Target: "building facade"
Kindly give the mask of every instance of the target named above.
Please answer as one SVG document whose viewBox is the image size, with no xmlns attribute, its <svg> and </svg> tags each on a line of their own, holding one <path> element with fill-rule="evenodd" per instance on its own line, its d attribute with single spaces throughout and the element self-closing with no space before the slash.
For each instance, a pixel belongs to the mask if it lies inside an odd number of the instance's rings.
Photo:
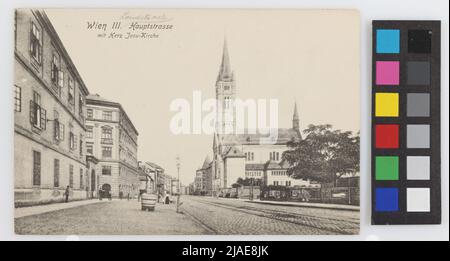
<svg viewBox="0 0 450 261">
<path fill-rule="evenodd" d="M 87 96 L 86 101 L 86 154 L 95 156 L 99 161 L 97 169 L 99 173 L 98 189 L 102 189 L 110 192 L 113 197 L 118 197 L 120 193 L 126 196 L 136 197 L 138 195 L 140 186 L 137 156 L 138 144 L 137 146 L 138 132 L 122 107 L 119 103 L 110 101 L 103 98 L 97 94 Z"/>
<path fill-rule="evenodd" d="M 85 136 L 85 102 L 88 90 L 50 21 L 44 12 L 33 10 L 26 10 L 22 9 L 15 12 L 15 38 L 14 61 L 15 70 L 14 87 L 14 121 L 15 203 L 26 202 L 59 201 L 63 199 L 66 187 L 70 186 L 70 199 L 77 199 L 86 198 L 90 189 L 86 163 Z"/>
<path fill-rule="evenodd" d="M 196 171 L 195 186 L 196 194 L 201 195 L 213 196 L 213 181 L 212 162 L 209 156 L 206 156 L 206 157 L 201 167 Z"/>
<path fill-rule="evenodd" d="M 296 186 L 316 186 L 305 180 L 297 180 L 290 177 L 285 173 L 290 166 L 282 160 L 282 156 L 283 152 L 289 149 L 287 145 L 289 141 L 298 141 L 302 139 L 300 131 L 299 116 L 297 106 L 295 103 L 292 119 L 292 128 L 278 128 L 278 137 L 274 142 L 268 143 L 262 143 L 260 140 L 266 136 L 254 131 L 246 130 L 236 133 L 235 106 L 235 102 L 237 91 L 236 79 L 231 68 L 227 42 L 224 42 L 222 60 L 215 86 L 217 103 L 216 130 L 213 140 L 213 159 L 211 164 L 212 190 L 213 195 L 222 195 L 229 192 L 239 178 L 243 179 L 248 178 L 260 179 L 264 185 Z"/>
</svg>

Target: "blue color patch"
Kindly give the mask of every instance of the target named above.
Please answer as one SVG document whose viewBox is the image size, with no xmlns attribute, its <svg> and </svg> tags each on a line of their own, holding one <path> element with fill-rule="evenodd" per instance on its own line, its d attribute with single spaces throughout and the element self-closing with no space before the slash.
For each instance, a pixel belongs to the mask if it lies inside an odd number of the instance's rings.
<svg viewBox="0 0 450 261">
<path fill-rule="evenodd" d="M 376 188 L 375 194 L 375 210 L 378 212 L 390 212 L 397 211 L 399 210 L 398 205 L 398 188 Z"/>
<path fill-rule="evenodd" d="M 379 53 L 399 53 L 400 51 L 400 30 L 396 29 L 380 29 L 376 30 L 376 52 Z"/>
</svg>

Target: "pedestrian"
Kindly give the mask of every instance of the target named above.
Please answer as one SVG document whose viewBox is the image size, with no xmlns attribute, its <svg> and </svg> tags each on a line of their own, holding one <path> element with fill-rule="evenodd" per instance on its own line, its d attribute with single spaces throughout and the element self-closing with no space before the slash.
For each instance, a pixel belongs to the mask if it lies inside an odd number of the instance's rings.
<svg viewBox="0 0 450 261">
<path fill-rule="evenodd" d="M 119 198 L 121 201 L 123 197 L 123 193 L 121 190 L 119 193 Z"/>
<path fill-rule="evenodd" d="M 67 203 L 69 199 L 70 186 L 67 186 L 65 192 L 64 196 L 65 194 L 65 203 Z"/>
<path fill-rule="evenodd" d="M 130 199 L 130 193 L 128 191 L 127 198 L 128 202 Z"/>
</svg>

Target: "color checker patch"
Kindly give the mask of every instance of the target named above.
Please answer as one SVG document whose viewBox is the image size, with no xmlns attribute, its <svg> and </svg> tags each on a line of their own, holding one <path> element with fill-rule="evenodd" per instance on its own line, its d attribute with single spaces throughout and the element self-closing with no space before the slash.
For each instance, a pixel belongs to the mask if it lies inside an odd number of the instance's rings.
<svg viewBox="0 0 450 261">
<path fill-rule="evenodd" d="M 377 124 L 375 130 L 375 139 L 376 147 L 377 149 L 381 149 L 398 148 L 399 146 L 399 125 L 397 124 Z"/>
<path fill-rule="evenodd" d="M 399 210 L 398 199 L 398 188 L 377 188 L 375 191 L 375 210 L 381 212 L 390 212 L 397 211 Z"/>
<path fill-rule="evenodd" d="M 378 29 L 376 32 L 376 52 L 379 53 L 399 53 L 400 49 L 400 30 L 392 29 Z"/>
<path fill-rule="evenodd" d="M 398 180 L 399 176 L 398 174 L 399 172 L 399 160 L 398 156 L 377 156 L 375 160 L 376 160 L 376 164 L 375 168 L 376 172 L 376 180 Z"/>
<path fill-rule="evenodd" d="M 399 115 L 399 94 L 397 93 L 376 93 L 375 102 L 375 116 L 378 117 L 398 117 Z"/>
<path fill-rule="evenodd" d="M 399 85 L 399 81 L 400 77 L 399 73 L 400 71 L 400 66 L 398 61 L 377 61 L 376 64 L 376 84 L 379 85 Z"/>
</svg>

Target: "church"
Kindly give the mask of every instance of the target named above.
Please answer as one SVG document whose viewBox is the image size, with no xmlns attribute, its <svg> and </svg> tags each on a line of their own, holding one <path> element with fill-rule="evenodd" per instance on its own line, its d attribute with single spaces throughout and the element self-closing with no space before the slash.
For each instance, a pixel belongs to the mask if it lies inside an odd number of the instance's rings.
<svg viewBox="0 0 450 261">
<path fill-rule="evenodd" d="M 235 118 L 225 117 L 224 114 L 234 115 L 233 109 L 233 102 L 236 98 L 236 93 L 237 89 L 235 76 L 231 68 L 230 61 L 226 39 L 225 38 L 223 49 L 222 59 L 217 79 L 215 84 L 217 107 L 223 109 L 217 110 L 216 127 L 216 131 L 213 138 L 213 158 L 210 163 L 211 168 L 208 174 L 212 176 L 208 181 L 209 184 L 204 184 L 212 191 L 205 191 L 207 195 L 222 196 L 226 193 L 230 192 L 234 183 L 240 178 L 244 179 L 249 178 L 258 179 L 265 186 L 273 185 L 276 186 L 317 187 L 317 184 L 311 184 L 308 180 L 294 179 L 287 175 L 287 170 L 290 164 L 281 158 L 284 151 L 288 150 L 287 143 L 292 140 L 298 141 L 302 139 L 299 123 L 299 117 L 296 103 L 294 106 L 291 128 L 278 128 L 278 137 L 275 142 L 268 144 L 260 142 L 261 134 L 248 131 L 241 133 L 224 133 L 217 130 L 230 129 L 235 130 L 235 126 L 236 122 Z"/>
</svg>

